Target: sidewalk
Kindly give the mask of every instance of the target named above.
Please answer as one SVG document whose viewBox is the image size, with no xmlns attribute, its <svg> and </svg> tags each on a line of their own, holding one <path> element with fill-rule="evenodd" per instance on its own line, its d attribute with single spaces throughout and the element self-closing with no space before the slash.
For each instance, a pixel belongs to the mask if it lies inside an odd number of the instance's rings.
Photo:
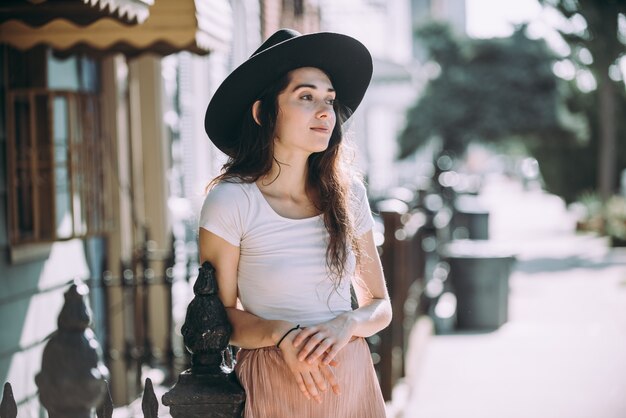
<svg viewBox="0 0 626 418">
<path fill-rule="evenodd" d="M 393 417 L 421 418 L 626 418 L 626 250 L 609 249 L 602 238 L 575 235 L 572 222 L 559 198 L 536 191 L 526 192 L 514 184 L 498 183 L 488 188 L 483 196 L 489 207 L 491 237 L 505 247 L 518 253 L 518 261 L 510 280 L 509 321 L 496 331 L 488 333 L 459 333 L 443 336 L 431 336 L 410 347 L 407 353 L 414 365 L 405 383 L 397 388 L 398 398 L 404 398 L 402 411 Z"/>
</svg>

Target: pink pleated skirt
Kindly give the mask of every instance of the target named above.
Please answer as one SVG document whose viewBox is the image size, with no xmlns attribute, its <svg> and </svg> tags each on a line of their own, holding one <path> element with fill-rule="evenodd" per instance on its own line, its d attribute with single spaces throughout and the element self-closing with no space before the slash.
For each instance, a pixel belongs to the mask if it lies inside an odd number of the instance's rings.
<svg viewBox="0 0 626 418">
<path fill-rule="evenodd" d="M 385 405 L 371 359 L 371 354 L 364 338 L 356 338 L 345 346 L 336 357 L 340 364 L 334 370 L 341 392 L 338 396 L 330 388 L 325 392 L 321 392 L 322 404 L 307 399 L 299 389 L 293 375 L 286 365 L 278 348 L 274 347 L 267 347 L 251 350 L 243 349 L 239 351 L 235 370 L 238 378 L 246 392 L 244 418 L 385 418 Z"/>
</svg>

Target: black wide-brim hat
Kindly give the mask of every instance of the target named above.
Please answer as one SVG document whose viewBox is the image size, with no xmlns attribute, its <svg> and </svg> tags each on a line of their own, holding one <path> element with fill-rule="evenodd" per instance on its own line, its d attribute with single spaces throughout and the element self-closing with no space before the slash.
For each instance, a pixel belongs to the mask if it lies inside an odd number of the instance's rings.
<svg viewBox="0 0 626 418">
<path fill-rule="evenodd" d="M 336 100 L 353 113 L 361 102 L 372 77 L 372 58 L 368 50 L 361 42 L 347 35 L 328 32 L 321 32 L 303 35 L 292 29 L 281 29 L 268 38 L 249 58 L 232 72 L 222 83 L 213 96 L 208 106 L 205 117 L 205 129 L 212 142 L 225 154 L 232 156 L 237 145 L 238 132 L 245 114 L 268 86 L 290 71 L 302 67 L 315 67 L 324 71 L 329 77 L 336 92 Z"/>
</svg>

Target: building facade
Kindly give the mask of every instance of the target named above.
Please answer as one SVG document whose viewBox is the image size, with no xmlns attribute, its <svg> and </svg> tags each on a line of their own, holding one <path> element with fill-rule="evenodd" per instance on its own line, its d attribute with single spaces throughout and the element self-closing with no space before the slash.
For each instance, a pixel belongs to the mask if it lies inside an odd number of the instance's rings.
<svg viewBox="0 0 626 418">
<path fill-rule="evenodd" d="M 232 48 L 233 30 L 232 6 L 230 1 L 111 0 L 104 6 L 95 1 L 71 5 L 60 2 L 25 2 L 16 0 L 3 3 L 0 20 L 0 245 L 4 252 L 0 260 L 0 380 L 11 382 L 21 415 L 39 417 L 40 410 L 34 376 L 40 371 L 42 352 L 49 335 L 56 330 L 56 321 L 69 283 L 77 278 L 89 284 L 94 329 L 110 372 L 110 386 L 115 405 L 127 404 L 139 394 L 142 367 L 167 363 L 173 355 L 171 319 L 172 214 L 169 208 L 172 161 L 172 138 L 164 117 L 166 94 L 162 57 L 183 51 L 200 56 L 227 52 Z M 208 90 L 198 91 L 206 103 L 211 94 Z"/>
</svg>

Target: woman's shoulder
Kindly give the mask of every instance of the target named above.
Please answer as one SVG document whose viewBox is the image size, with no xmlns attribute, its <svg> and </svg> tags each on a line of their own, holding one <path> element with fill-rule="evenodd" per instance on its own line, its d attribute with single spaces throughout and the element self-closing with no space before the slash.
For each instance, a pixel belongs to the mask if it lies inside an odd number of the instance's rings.
<svg viewBox="0 0 626 418">
<path fill-rule="evenodd" d="M 251 187 L 252 183 L 248 183 L 238 179 L 230 179 L 226 180 L 221 180 L 208 189 L 207 197 L 212 196 L 219 198 L 221 197 L 230 198 L 235 198 L 243 196 L 249 194 Z"/>
<path fill-rule="evenodd" d="M 247 192 L 248 184 L 238 181 L 221 181 L 211 186 L 206 196 L 200 212 L 199 223 L 199 227 L 202 228 L 219 236 L 234 246 L 240 245 L 241 238 L 245 233 L 249 220 L 252 219 L 249 193 Z"/>
<path fill-rule="evenodd" d="M 221 206 L 226 205 L 231 208 L 235 205 L 239 206 L 239 205 L 249 203 L 251 198 L 251 183 L 247 183 L 237 179 L 229 180 L 223 180 L 212 186 L 208 191 L 205 197 L 204 205 Z"/>
</svg>

